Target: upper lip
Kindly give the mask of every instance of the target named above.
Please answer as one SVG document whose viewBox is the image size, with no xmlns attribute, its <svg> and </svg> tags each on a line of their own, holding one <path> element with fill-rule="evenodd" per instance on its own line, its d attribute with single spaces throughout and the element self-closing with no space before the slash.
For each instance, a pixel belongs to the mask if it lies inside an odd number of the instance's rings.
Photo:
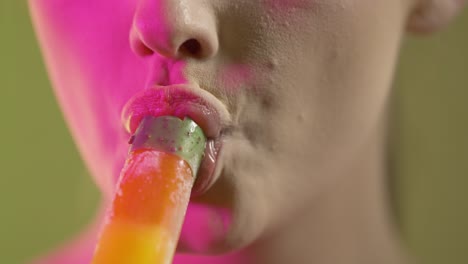
<svg viewBox="0 0 468 264">
<path fill-rule="evenodd" d="M 215 138 L 219 136 L 222 130 L 230 121 L 230 117 L 228 112 L 224 105 L 214 96 L 210 93 L 194 85 L 173 85 L 169 86 L 154 86 L 148 89 L 143 90 L 131 98 L 124 107 L 122 113 L 122 121 L 128 133 L 134 134 L 142 118 L 149 115 L 157 117 L 162 116 L 175 116 L 181 118 L 188 117 L 195 121 L 201 128 L 204 132 L 207 138 Z"/>
</svg>

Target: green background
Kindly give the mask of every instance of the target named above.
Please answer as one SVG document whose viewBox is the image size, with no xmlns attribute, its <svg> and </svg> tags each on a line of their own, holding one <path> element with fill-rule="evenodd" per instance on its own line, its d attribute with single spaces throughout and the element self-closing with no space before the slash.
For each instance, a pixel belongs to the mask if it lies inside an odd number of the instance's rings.
<svg viewBox="0 0 468 264">
<path fill-rule="evenodd" d="M 447 31 L 425 38 L 411 38 L 405 43 L 395 86 L 395 109 L 392 147 L 395 177 L 396 205 L 405 240 L 412 253 L 425 264 L 468 263 L 468 56 L 468 10 Z M 76 233 L 93 215 L 99 196 L 78 155 L 52 93 L 31 26 L 25 1 L 13 1 L 0 0 L 0 125 L 0 263 L 11 264 L 21 263 Z"/>
</svg>

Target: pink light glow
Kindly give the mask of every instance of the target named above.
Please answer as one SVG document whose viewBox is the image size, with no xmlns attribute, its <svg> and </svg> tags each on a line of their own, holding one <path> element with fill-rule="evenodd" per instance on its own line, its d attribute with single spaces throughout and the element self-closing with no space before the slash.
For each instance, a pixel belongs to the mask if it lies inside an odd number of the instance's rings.
<svg viewBox="0 0 468 264">
<path fill-rule="evenodd" d="M 87 0 L 75 1 L 51 0 L 35 0 L 30 2 L 33 19 L 54 90 L 75 141 L 84 160 L 99 187 L 104 193 L 103 197 L 107 199 L 112 196 L 115 186 L 115 181 L 124 163 L 128 147 L 127 142 L 129 136 L 121 125 L 121 114 L 123 106 L 134 95 L 156 84 L 163 85 L 187 82 L 184 73 L 187 64 L 182 60 L 173 57 L 186 37 L 183 27 L 170 23 L 175 18 L 166 16 L 169 6 L 163 6 L 162 1 L 141 0 L 138 6 L 132 1 L 121 1 L 117 4 L 112 0 Z M 182 235 L 187 246 L 202 249 L 215 242 L 225 233 L 229 219 L 227 212 L 217 209 L 191 205 Z M 245 263 L 238 254 L 219 257 L 204 257 L 185 255 L 176 256 L 175 263 L 195 264 L 200 263 Z M 248 79 L 248 71 L 240 67 L 228 74 L 234 79 Z M 54 259 L 65 259 L 67 255 L 81 254 L 76 252 L 70 253 L 73 249 L 67 247 L 64 251 L 55 255 Z M 210 228 L 209 222 L 212 216 L 219 220 L 217 228 Z M 89 245 L 83 247 L 83 255 L 89 255 Z"/>
<path fill-rule="evenodd" d="M 249 84 L 253 81 L 253 74 L 250 69 L 247 65 L 239 64 L 234 64 L 228 66 L 221 71 L 220 76 L 220 82 L 226 85 L 226 87 L 230 87 L 230 92 L 234 94 Z"/>
<path fill-rule="evenodd" d="M 179 247 L 191 249 L 196 249 L 196 251 L 205 252 L 210 248 L 219 243 L 222 238 L 226 236 L 230 225 L 231 217 L 231 213 L 227 209 L 210 207 L 199 204 L 195 204 L 191 203 L 188 209 L 186 217 L 186 225 L 181 233 L 181 237 L 184 242 L 184 244 L 179 245 Z"/>
</svg>

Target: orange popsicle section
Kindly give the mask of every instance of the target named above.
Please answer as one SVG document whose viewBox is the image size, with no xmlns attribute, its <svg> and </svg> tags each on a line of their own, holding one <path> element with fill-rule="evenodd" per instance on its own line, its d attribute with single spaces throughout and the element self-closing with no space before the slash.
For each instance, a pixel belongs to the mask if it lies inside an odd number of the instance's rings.
<svg viewBox="0 0 468 264">
<path fill-rule="evenodd" d="M 95 251 L 95 255 L 92 264 L 171 264 L 184 218 L 194 180 L 190 165 L 177 155 L 150 149 L 139 149 L 131 152 L 122 171 L 121 176 L 114 199 Z"/>
</svg>

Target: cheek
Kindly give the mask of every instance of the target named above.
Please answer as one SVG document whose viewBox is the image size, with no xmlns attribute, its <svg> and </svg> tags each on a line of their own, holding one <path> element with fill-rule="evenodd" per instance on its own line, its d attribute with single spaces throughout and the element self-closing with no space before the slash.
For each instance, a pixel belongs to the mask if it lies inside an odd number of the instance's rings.
<svg viewBox="0 0 468 264">
<path fill-rule="evenodd" d="M 221 69 L 218 74 L 217 83 L 221 84 L 222 87 L 226 87 L 225 91 L 227 95 L 237 95 L 242 92 L 246 89 L 250 89 L 254 81 L 254 74 L 252 69 L 249 65 L 240 63 L 238 64 L 232 64 Z"/>
<path fill-rule="evenodd" d="M 291 10 L 291 9 L 300 8 L 309 8 L 313 6 L 317 0 L 261 0 L 265 8 L 266 7 L 267 8 L 276 10 L 280 12 L 287 12 Z"/>
<path fill-rule="evenodd" d="M 275 71 L 255 84 L 272 97 L 266 100 L 274 106 L 270 109 L 260 103 L 266 95 L 249 96 L 246 104 L 238 109 L 244 109 L 239 118 L 240 123 L 254 132 L 242 131 L 247 140 L 234 146 L 227 166 L 237 184 L 240 222 L 250 219 L 264 219 L 254 230 L 277 224 L 309 202 L 328 184 L 346 172 L 345 168 L 374 129 L 382 116 L 390 86 L 402 31 L 402 12 L 398 3 L 389 1 L 332 1 L 318 5 L 314 16 L 301 16 L 289 20 L 289 28 L 302 29 L 296 32 L 278 24 L 275 34 L 286 38 L 273 38 L 265 48 L 278 50 Z"/>
<path fill-rule="evenodd" d="M 108 10 L 109 1 L 97 1 L 91 5 L 88 1 L 80 1 L 66 4 L 62 1 L 55 0 L 31 2 L 31 9 L 33 18 L 54 90 L 78 148 L 92 174 L 96 179 L 100 187 L 107 193 L 112 193 L 112 187 L 123 162 L 122 154 L 126 153 L 127 143 L 127 137 L 122 127 L 120 117 L 121 108 L 127 99 L 144 85 L 144 66 L 130 50 L 128 38 L 132 15 L 132 8 L 128 3 L 113 4 L 113 10 Z"/>
</svg>

